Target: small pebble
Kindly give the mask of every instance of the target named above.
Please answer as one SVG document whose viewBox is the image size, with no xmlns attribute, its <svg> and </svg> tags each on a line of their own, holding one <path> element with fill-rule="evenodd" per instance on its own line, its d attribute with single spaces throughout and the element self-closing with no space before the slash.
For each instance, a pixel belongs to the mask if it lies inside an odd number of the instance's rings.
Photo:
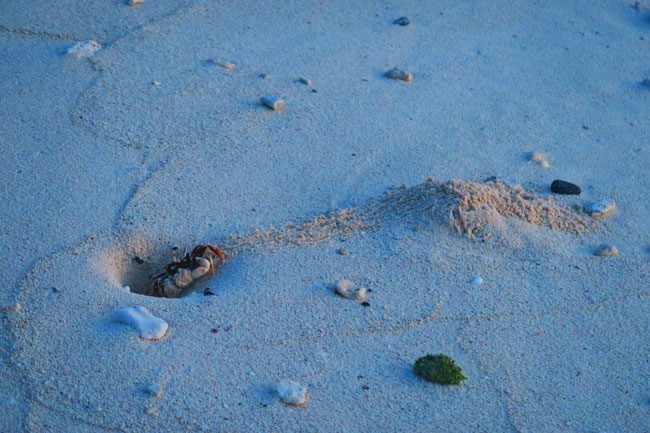
<svg viewBox="0 0 650 433">
<path fill-rule="evenodd" d="M 483 279 L 479 276 L 476 276 L 471 279 L 470 283 L 473 287 L 477 287 L 481 285 L 483 283 Z"/>
<path fill-rule="evenodd" d="M 618 248 L 612 245 L 604 244 L 601 245 L 595 249 L 593 254 L 596 256 L 605 257 L 609 257 L 618 255 Z"/>
<path fill-rule="evenodd" d="M 573 195 L 579 195 L 581 192 L 581 188 L 577 185 L 566 181 L 555 179 L 551 184 L 551 191 L 556 194 Z"/>
<path fill-rule="evenodd" d="M 387 78 L 409 82 L 413 80 L 413 74 L 410 72 L 406 71 L 396 68 L 395 68 L 388 71 L 384 74 Z"/>
<path fill-rule="evenodd" d="M 295 406 L 303 406 L 307 401 L 308 397 L 307 388 L 292 380 L 283 380 L 276 385 L 277 393 L 282 402 L 288 405 Z"/>
<path fill-rule="evenodd" d="M 128 5 L 132 7 L 137 6 L 142 6 L 140 5 L 144 4 L 144 0 L 129 0 L 128 3 Z"/>
<path fill-rule="evenodd" d="M 616 209 L 616 205 L 614 201 L 609 199 L 603 199 L 589 204 L 584 207 L 584 211 L 594 218 L 597 218 L 607 216 L 613 213 Z"/>
<path fill-rule="evenodd" d="M 356 293 L 355 296 L 355 300 L 359 302 L 366 302 L 367 298 L 367 290 L 365 287 L 361 287 Z"/>
<path fill-rule="evenodd" d="M 277 97 L 273 97 L 265 96 L 261 98 L 260 97 L 260 102 L 265 106 L 269 108 L 274 111 L 277 111 L 282 109 L 286 106 L 283 100 Z"/>
<path fill-rule="evenodd" d="M 94 55 L 97 51 L 101 49 L 101 45 L 97 42 L 93 40 L 88 41 L 80 42 L 67 49 L 67 54 L 73 57 L 80 59 L 84 58 L 88 58 Z"/>
<path fill-rule="evenodd" d="M 17 303 L 16 304 L 8 306 L 5 306 L 4 309 L 5 311 L 13 313 L 19 313 L 22 311 L 22 307 L 21 304 Z"/>
<path fill-rule="evenodd" d="M 302 83 L 308 86 L 308 87 L 312 87 L 313 84 L 312 81 L 304 77 L 300 77 L 299 80 Z"/>
<path fill-rule="evenodd" d="M 337 251 L 338 254 L 342 256 L 347 256 L 349 254 L 347 250 L 344 248 L 339 248 Z"/>
<path fill-rule="evenodd" d="M 213 296 L 216 294 L 210 289 L 212 288 L 206 287 L 203 292 L 205 296 Z"/>
<path fill-rule="evenodd" d="M 363 302 L 360 304 L 364 307 L 370 307 L 370 303 L 366 301 L 367 302 Z"/>
<path fill-rule="evenodd" d="M 154 80 L 153 82 L 152 80 L 152 84 L 157 87 L 161 86 L 163 84 L 159 81 Z"/>
<path fill-rule="evenodd" d="M 530 155 L 529 160 L 538 163 L 542 168 L 546 169 L 550 168 L 550 164 L 547 157 L 544 153 L 535 151 L 537 152 L 534 152 Z"/>
<path fill-rule="evenodd" d="M 138 264 L 144 264 L 145 261 L 140 257 L 136 255 L 132 257 L 132 261 Z"/>
<path fill-rule="evenodd" d="M 350 296 L 350 290 L 353 285 L 353 284 L 350 280 L 344 279 L 340 279 L 334 286 L 334 290 L 336 294 L 340 296 L 345 298 L 349 298 Z"/>
<path fill-rule="evenodd" d="M 146 413 L 147 414 L 153 416 L 158 416 L 160 412 L 158 408 L 154 407 L 147 407 L 145 411 Z"/>
<path fill-rule="evenodd" d="M 410 23 L 410 21 L 407 17 L 403 16 L 394 21 L 394 24 L 401 26 L 408 26 Z"/>
<path fill-rule="evenodd" d="M 234 70 L 237 68 L 236 64 L 229 62 L 222 62 L 218 64 L 225 69 Z"/>
</svg>

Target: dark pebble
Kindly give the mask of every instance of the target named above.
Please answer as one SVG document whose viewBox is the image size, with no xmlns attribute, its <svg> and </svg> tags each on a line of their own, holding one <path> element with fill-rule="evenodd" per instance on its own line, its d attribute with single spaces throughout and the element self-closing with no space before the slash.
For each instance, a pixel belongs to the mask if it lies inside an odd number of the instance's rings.
<svg viewBox="0 0 650 433">
<path fill-rule="evenodd" d="M 137 255 L 132 258 L 132 261 L 138 264 L 144 264 L 144 260 L 138 256 Z"/>
<path fill-rule="evenodd" d="M 551 191 L 557 194 L 574 195 L 578 195 L 581 193 L 581 189 L 579 186 L 569 182 L 561 180 L 554 180 L 551 185 Z"/>
<path fill-rule="evenodd" d="M 365 301 L 360 304 L 365 307 L 370 307 L 370 303 Z"/>
<path fill-rule="evenodd" d="M 410 24 L 410 20 L 406 17 L 404 16 L 395 20 L 394 23 L 395 24 L 402 26 L 407 26 Z"/>
<path fill-rule="evenodd" d="M 208 287 L 206 287 L 203 292 L 205 296 L 213 296 L 216 294 Z"/>
</svg>

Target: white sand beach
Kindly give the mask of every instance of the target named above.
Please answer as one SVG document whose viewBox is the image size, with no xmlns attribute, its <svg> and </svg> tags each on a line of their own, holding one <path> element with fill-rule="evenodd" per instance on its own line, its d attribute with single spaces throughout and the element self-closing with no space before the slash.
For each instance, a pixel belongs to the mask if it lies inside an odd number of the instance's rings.
<svg viewBox="0 0 650 433">
<path fill-rule="evenodd" d="M 650 1 L 504 1 L 374 2 L 147 0 L 135 7 L 123 0 L 80 2 L 0 2 L 0 142 L 4 170 L 2 179 L 0 385 L 0 432 L 649 432 L 650 420 Z M 227 258 L 176 298 L 149 296 L 151 276 L 172 260 L 172 251 L 205 244 L 219 245 Z M 432 384 L 413 372 L 415 359 L 438 352 L 452 357 L 468 378 L 459 385 Z M 580 195 L 565 195 L 550 191 L 556 178 L 580 186 Z M 591 214 L 586 207 L 601 200 L 616 205 L 608 215 Z M 393 67 L 413 74 L 409 82 L 384 76 Z M 285 106 L 275 111 L 259 102 L 262 97 L 280 98 Z M 334 293 L 339 281 L 349 280 L 350 298 Z M 150 316 L 161 319 L 146 329 L 135 329 Z M 300 384 L 291 392 L 277 392 L 290 381 Z"/>
</svg>

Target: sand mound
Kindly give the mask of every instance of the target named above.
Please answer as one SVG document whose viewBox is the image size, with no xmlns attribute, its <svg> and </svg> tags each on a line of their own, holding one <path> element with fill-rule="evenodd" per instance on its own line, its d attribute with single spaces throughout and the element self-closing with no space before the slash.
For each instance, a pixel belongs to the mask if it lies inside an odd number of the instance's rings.
<svg viewBox="0 0 650 433">
<path fill-rule="evenodd" d="M 536 196 L 529 193 L 521 186 L 509 186 L 502 182 L 479 183 L 468 181 L 453 180 L 440 184 L 440 188 L 456 203 L 450 211 L 449 218 L 451 226 L 461 233 L 471 238 L 479 235 L 486 227 L 498 225 L 502 223 L 503 218 L 510 218 L 520 220 L 527 223 L 550 228 L 556 230 L 563 230 L 578 234 L 586 232 L 589 227 L 588 221 L 585 217 L 558 203 L 554 199 Z"/>
</svg>

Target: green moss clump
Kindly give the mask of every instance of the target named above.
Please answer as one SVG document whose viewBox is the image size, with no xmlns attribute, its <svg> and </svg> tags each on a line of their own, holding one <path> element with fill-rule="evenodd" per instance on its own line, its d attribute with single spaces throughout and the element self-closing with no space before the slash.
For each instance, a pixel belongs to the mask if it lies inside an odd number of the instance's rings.
<svg viewBox="0 0 650 433">
<path fill-rule="evenodd" d="M 428 355 L 417 359 L 414 366 L 414 372 L 428 381 L 438 383 L 444 385 L 457 385 L 467 379 L 462 372 L 461 368 L 457 366 L 452 358 L 444 354 Z"/>
</svg>

